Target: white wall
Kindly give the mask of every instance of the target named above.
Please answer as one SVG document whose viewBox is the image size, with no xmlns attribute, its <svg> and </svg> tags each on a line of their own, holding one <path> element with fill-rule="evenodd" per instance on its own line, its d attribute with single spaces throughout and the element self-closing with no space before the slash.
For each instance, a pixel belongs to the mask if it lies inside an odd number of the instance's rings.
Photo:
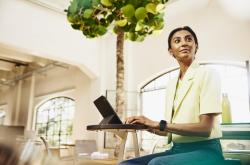
<svg viewBox="0 0 250 165">
<path fill-rule="evenodd" d="M 100 78 L 104 83 L 105 81 L 105 89 L 110 90 L 115 90 L 116 88 L 116 35 L 112 33 L 108 33 L 107 35 L 99 39 L 102 46 L 99 51 L 102 52 L 101 63 L 102 67 L 101 71 Z M 124 43 L 124 57 L 125 77 L 125 89 L 129 89 L 128 88 L 132 82 L 133 81 L 129 81 L 132 74 L 129 73 L 133 72 L 133 67 L 132 62 L 134 54 L 133 49 L 133 43 L 135 42 L 132 43 L 126 40 Z"/>
<path fill-rule="evenodd" d="M 99 75 L 99 51 L 98 53 L 99 44 L 98 40 L 94 39 L 93 40 L 87 39 L 78 31 L 73 30 L 67 20 L 65 15 L 55 12 L 44 7 L 39 6 L 25 0 L 0 0 L 0 43 L 2 43 L 25 50 L 29 53 L 38 56 L 61 61 L 79 66 L 89 77 L 94 78 Z"/>
</svg>

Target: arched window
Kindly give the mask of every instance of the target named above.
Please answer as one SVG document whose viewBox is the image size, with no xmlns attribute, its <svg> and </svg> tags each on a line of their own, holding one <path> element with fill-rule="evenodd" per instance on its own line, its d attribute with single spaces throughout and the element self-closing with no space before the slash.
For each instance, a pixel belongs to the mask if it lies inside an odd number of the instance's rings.
<svg viewBox="0 0 250 165">
<path fill-rule="evenodd" d="M 73 120 L 75 108 L 75 102 L 73 99 L 65 97 L 56 97 L 45 102 L 37 108 L 36 125 L 36 133 L 40 136 L 42 136 L 46 138 L 51 146 L 55 146 L 56 147 L 60 146 L 60 144 L 65 144 L 72 143 L 72 134 Z"/>
<path fill-rule="evenodd" d="M 222 89 L 222 93 L 226 93 L 228 95 L 231 106 L 232 120 L 233 123 L 250 123 L 249 98 L 249 69 L 248 62 L 244 63 L 231 64 L 225 63 L 201 63 L 201 65 L 206 65 L 215 69 L 220 74 Z M 178 75 L 178 68 L 175 68 L 155 78 L 146 84 L 141 88 L 142 104 L 142 114 L 151 118 L 157 121 L 161 120 L 165 113 L 165 89 L 167 84 L 169 80 Z M 143 131 L 142 140 L 142 145 L 146 148 L 150 147 L 153 141 L 157 138 L 156 135 L 151 134 Z"/>
</svg>

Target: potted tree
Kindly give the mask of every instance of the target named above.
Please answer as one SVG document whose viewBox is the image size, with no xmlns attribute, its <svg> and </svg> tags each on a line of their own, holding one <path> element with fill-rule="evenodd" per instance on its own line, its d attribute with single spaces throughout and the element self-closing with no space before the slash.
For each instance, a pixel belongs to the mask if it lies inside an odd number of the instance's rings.
<svg viewBox="0 0 250 165">
<path fill-rule="evenodd" d="M 152 34 L 159 33 L 163 29 L 164 25 L 164 18 L 163 20 L 165 4 L 169 0 L 72 0 L 67 10 L 67 18 L 71 25 L 73 29 L 82 31 L 83 35 L 89 38 L 93 38 L 101 36 L 105 34 L 108 30 L 111 25 L 113 32 L 117 35 L 116 46 L 116 60 L 117 64 L 116 77 L 116 111 L 121 117 L 125 108 L 124 75 L 124 59 L 123 52 L 124 40 L 127 39 L 133 41 L 143 41 L 146 36 Z"/>
</svg>

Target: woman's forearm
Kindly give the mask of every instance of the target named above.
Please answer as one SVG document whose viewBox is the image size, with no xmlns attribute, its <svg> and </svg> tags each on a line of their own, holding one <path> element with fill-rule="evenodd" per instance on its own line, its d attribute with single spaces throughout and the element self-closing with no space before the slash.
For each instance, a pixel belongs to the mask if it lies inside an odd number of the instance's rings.
<svg viewBox="0 0 250 165">
<path fill-rule="evenodd" d="M 198 123 L 169 123 L 167 124 L 164 132 L 169 132 L 180 135 L 189 136 L 197 136 L 206 137 L 210 136 L 211 131 L 212 129 L 214 117 L 217 114 L 208 114 L 204 115 L 201 115 L 200 118 L 200 122 Z M 159 130 L 159 124 L 155 123 L 153 126 L 154 129 Z"/>
<path fill-rule="evenodd" d="M 214 115 L 215 116 L 219 114 L 202 114 L 204 115 L 200 115 L 200 118 L 199 123 L 168 123 L 164 131 L 160 131 L 160 127 L 159 122 L 151 120 L 144 116 L 134 116 L 127 118 L 126 122 L 124 123 L 136 124 L 136 123 L 145 125 L 149 127 L 152 131 L 148 131 L 159 135 L 166 136 L 168 131 L 169 132 L 176 134 L 187 136 L 199 136 L 206 137 L 210 136 L 211 131 L 213 126 L 214 119 Z"/>
<path fill-rule="evenodd" d="M 148 132 L 161 136 L 167 136 L 167 131 L 161 131 L 157 129 L 149 129 Z"/>
<path fill-rule="evenodd" d="M 168 131 L 169 132 L 180 135 L 187 136 L 195 136 L 208 137 L 210 135 L 211 129 L 204 126 L 199 123 L 187 124 L 177 124 L 169 123 L 166 128 L 165 131 L 160 131 L 158 126 L 153 129 L 148 130 L 149 132 L 162 136 L 167 136 Z"/>
<path fill-rule="evenodd" d="M 200 123 L 186 124 L 171 124 L 173 123 L 167 125 L 166 131 L 171 132 L 175 134 L 177 134 L 187 136 L 194 136 L 209 137 L 211 132 L 211 130 L 210 126 L 207 126 Z"/>
</svg>

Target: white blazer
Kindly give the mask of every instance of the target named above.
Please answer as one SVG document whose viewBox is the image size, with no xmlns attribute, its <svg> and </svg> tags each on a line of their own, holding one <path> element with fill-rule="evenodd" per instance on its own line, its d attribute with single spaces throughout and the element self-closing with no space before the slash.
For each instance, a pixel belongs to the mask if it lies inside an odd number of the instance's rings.
<svg viewBox="0 0 250 165">
<path fill-rule="evenodd" d="M 175 98 L 175 94 L 176 86 L 178 81 L 178 77 L 173 79 L 168 83 L 166 91 L 166 112 L 165 116 L 167 121 L 170 122 L 174 100 L 175 99 L 176 103 L 176 108 L 172 119 L 172 123 L 199 123 L 199 116 L 202 114 L 216 113 L 219 114 L 221 113 L 221 95 L 220 80 L 219 76 L 215 71 L 210 68 L 206 66 L 200 66 L 195 60 L 190 66 L 183 77 L 182 84 L 179 88 L 179 94 L 177 98 Z M 191 142 L 212 139 L 221 137 L 222 135 L 220 128 L 220 122 L 219 115 L 215 116 L 214 125 L 211 133 L 208 138 L 202 137 L 194 137 L 184 136 L 172 134 L 172 138 L 173 142 Z"/>
</svg>

